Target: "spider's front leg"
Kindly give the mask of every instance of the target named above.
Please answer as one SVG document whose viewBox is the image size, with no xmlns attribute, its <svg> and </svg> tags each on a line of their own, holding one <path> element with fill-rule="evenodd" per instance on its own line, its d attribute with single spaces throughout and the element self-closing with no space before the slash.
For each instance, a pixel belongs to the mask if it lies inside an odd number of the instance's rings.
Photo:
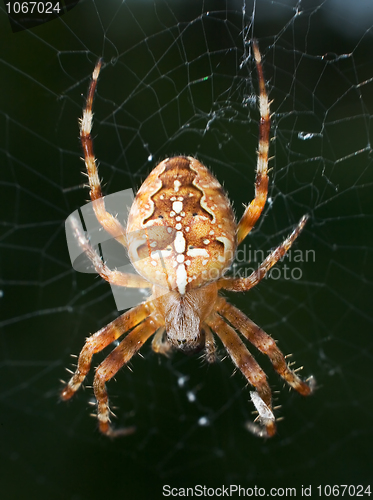
<svg viewBox="0 0 373 500">
<path fill-rule="evenodd" d="M 255 183 L 255 197 L 247 207 L 237 227 L 237 244 L 241 243 L 252 229 L 260 216 L 266 202 L 268 191 L 268 158 L 270 138 L 270 105 L 267 94 L 261 61 L 261 56 L 257 42 L 253 40 L 252 45 L 257 71 L 259 82 L 259 108 L 260 114 L 259 137 L 256 180 Z"/>
<path fill-rule="evenodd" d="M 126 234 L 126 230 L 118 220 L 106 210 L 104 199 L 102 194 L 99 176 L 93 149 L 93 143 L 91 135 L 93 116 L 92 107 L 98 78 L 102 64 L 101 58 L 97 63 L 93 72 L 91 81 L 86 101 L 86 105 L 83 111 L 83 115 L 80 121 L 80 135 L 81 141 L 90 189 L 90 194 L 94 211 L 97 219 L 103 228 L 125 247 L 127 246 Z"/>
<path fill-rule="evenodd" d="M 99 428 L 102 433 L 112 437 L 116 437 L 126 435 L 134 431 L 134 427 L 114 430 L 110 423 L 110 411 L 108 397 L 105 383 L 113 377 L 123 365 L 128 363 L 133 356 L 142 346 L 155 331 L 161 326 L 153 317 L 149 317 L 142 323 L 132 330 L 126 337 L 97 368 L 93 383 L 95 396 L 97 401 L 97 417 L 99 424 Z"/>
</svg>

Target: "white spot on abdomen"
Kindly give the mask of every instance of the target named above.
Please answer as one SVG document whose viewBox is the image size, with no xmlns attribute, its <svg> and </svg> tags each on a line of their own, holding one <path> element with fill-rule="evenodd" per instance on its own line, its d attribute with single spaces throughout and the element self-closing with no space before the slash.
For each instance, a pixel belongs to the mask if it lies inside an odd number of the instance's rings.
<svg viewBox="0 0 373 500">
<path fill-rule="evenodd" d="M 177 253 L 182 253 L 185 251 L 185 247 L 186 243 L 182 231 L 178 231 L 177 230 L 176 235 L 174 242 L 174 246 Z"/>
<path fill-rule="evenodd" d="M 186 269 L 184 264 L 179 264 L 177 269 L 176 272 L 176 281 L 179 293 L 183 295 L 185 294 L 185 292 L 187 281 L 187 274 Z"/>
<path fill-rule="evenodd" d="M 196 248 L 192 248 L 194 249 L 190 249 L 187 251 L 187 255 L 190 257 L 198 257 L 196 256 L 208 257 L 209 255 L 207 250 L 206 249 Z"/>
<path fill-rule="evenodd" d="M 180 213 L 182 211 L 183 207 L 183 203 L 180 201 L 174 201 L 172 207 L 175 212 L 176 213 Z"/>
</svg>

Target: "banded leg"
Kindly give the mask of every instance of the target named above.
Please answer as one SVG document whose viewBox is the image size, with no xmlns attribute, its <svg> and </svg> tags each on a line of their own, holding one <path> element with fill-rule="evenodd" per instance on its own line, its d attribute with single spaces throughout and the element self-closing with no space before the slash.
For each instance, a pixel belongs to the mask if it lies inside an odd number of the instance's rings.
<svg viewBox="0 0 373 500">
<path fill-rule="evenodd" d="M 273 251 L 266 258 L 260 265 L 256 271 L 246 278 L 227 278 L 223 277 L 219 279 L 217 283 L 220 289 L 224 289 L 232 291 L 237 291 L 241 292 L 249 290 L 258 284 L 265 276 L 268 271 L 284 256 L 301 232 L 305 225 L 308 219 L 308 215 L 304 215 L 299 222 L 297 226 L 291 234 Z"/>
<path fill-rule="evenodd" d="M 299 393 L 304 396 L 310 395 L 314 388 L 314 380 L 312 376 L 307 383 L 301 380 L 294 371 L 291 370 L 287 364 L 284 356 L 272 338 L 238 309 L 225 301 L 222 297 L 219 298 L 218 309 L 219 313 L 253 345 L 261 352 L 268 356 L 275 370 L 289 385 Z"/>
<path fill-rule="evenodd" d="M 91 245 L 81 228 L 81 226 L 76 218 L 73 215 L 70 220 L 71 227 L 76 241 L 83 252 L 85 253 L 92 263 L 96 271 L 100 276 L 111 284 L 114 285 L 132 288 L 151 288 L 152 284 L 137 274 L 126 273 L 116 270 L 112 270 L 106 266 L 106 265 Z"/>
<path fill-rule="evenodd" d="M 258 417 L 261 425 L 260 427 L 251 422 L 248 426 L 251 431 L 257 435 L 262 436 L 269 437 L 273 436 L 276 432 L 275 418 L 272 412 L 272 395 L 265 374 L 248 350 L 235 331 L 219 316 L 215 313 L 210 319 L 206 321 L 207 323 L 221 340 L 235 365 L 240 370 L 247 380 L 256 390 L 251 393 L 251 398 L 259 414 Z"/>
<path fill-rule="evenodd" d="M 266 202 L 268 191 L 268 157 L 270 138 L 270 105 L 267 94 L 261 61 L 261 56 L 257 42 L 254 40 L 252 44 L 259 82 L 259 108 L 260 114 L 259 137 L 257 164 L 257 171 L 255 185 L 255 197 L 247 207 L 237 227 L 237 245 L 242 242 L 254 226 L 261 214 Z"/>
<path fill-rule="evenodd" d="M 87 338 L 86 342 L 79 356 L 77 367 L 74 374 L 61 392 L 61 399 L 66 400 L 70 399 L 80 387 L 90 369 L 92 359 L 93 355 L 101 351 L 129 330 L 142 321 L 149 315 L 149 311 L 145 304 L 140 305 L 128 311 L 94 334 Z"/>
<path fill-rule="evenodd" d="M 113 437 L 126 435 L 133 432 L 134 428 L 128 428 L 113 430 L 110 423 L 110 411 L 107 391 L 105 383 L 113 377 L 124 364 L 128 363 L 133 356 L 142 346 L 146 341 L 160 326 L 152 319 L 149 318 L 132 330 L 125 338 L 97 368 L 93 383 L 95 396 L 97 401 L 97 416 L 99 424 L 99 430 L 104 434 Z"/>
<path fill-rule="evenodd" d="M 80 121 L 80 136 L 90 188 L 90 197 L 93 203 L 93 208 L 97 219 L 104 229 L 116 239 L 120 243 L 124 246 L 127 247 L 126 234 L 126 230 L 122 225 L 113 215 L 106 211 L 104 199 L 102 194 L 99 176 L 93 149 L 93 144 L 91 135 L 93 116 L 92 108 L 94 96 L 98 78 L 102 64 L 101 58 L 97 63 L 93 72 L 91 81 L 86 101 L 86 105 L 83 111 L 83 115 Z"/>
</svg>

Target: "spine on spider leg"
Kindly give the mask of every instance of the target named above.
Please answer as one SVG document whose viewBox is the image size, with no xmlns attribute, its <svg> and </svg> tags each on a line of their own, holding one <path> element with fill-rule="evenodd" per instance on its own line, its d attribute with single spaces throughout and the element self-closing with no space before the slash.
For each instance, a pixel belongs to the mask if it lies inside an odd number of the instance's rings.
<svg viewBox="0 0 373 500">
<path fill-rule="evenodd" d="M 93 72 L 91 81 L 86 101 L 86 105 L 83 111 L 83 115 L 80 121 L 80 137 L 83 150 L 86 168 L 90 186 L 90 195 L 92 201 L 99 199 L 102 197 L 101 187 L 98 175 L 98 171 L 94 154 L 91 134 L 93 118 L 93 102 L 98 78 L 102 65 L 102 59 L 99 59 Z"/>
</svg>

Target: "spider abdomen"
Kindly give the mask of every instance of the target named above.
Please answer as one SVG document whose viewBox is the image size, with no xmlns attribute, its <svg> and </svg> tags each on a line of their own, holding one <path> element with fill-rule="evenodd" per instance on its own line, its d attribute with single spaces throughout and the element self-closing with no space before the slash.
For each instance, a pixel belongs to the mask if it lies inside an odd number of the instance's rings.
<svg viewBox="0 0 373 500">
<path fill-rule="evenodd" d="M 128 251 L 132 262 L 137 271 L 147 280 L 170 290 L 175 290 L 182 295 L 193 288 L 218 279 L 231 264 L 236 247 L 236 223 L 230 203 L 221 185 L 207 168 L 194 158 L 179 156 L 164 160 L 154 168 L 137 193 L 129 214 L 127 229 Z"/>
</svg>

